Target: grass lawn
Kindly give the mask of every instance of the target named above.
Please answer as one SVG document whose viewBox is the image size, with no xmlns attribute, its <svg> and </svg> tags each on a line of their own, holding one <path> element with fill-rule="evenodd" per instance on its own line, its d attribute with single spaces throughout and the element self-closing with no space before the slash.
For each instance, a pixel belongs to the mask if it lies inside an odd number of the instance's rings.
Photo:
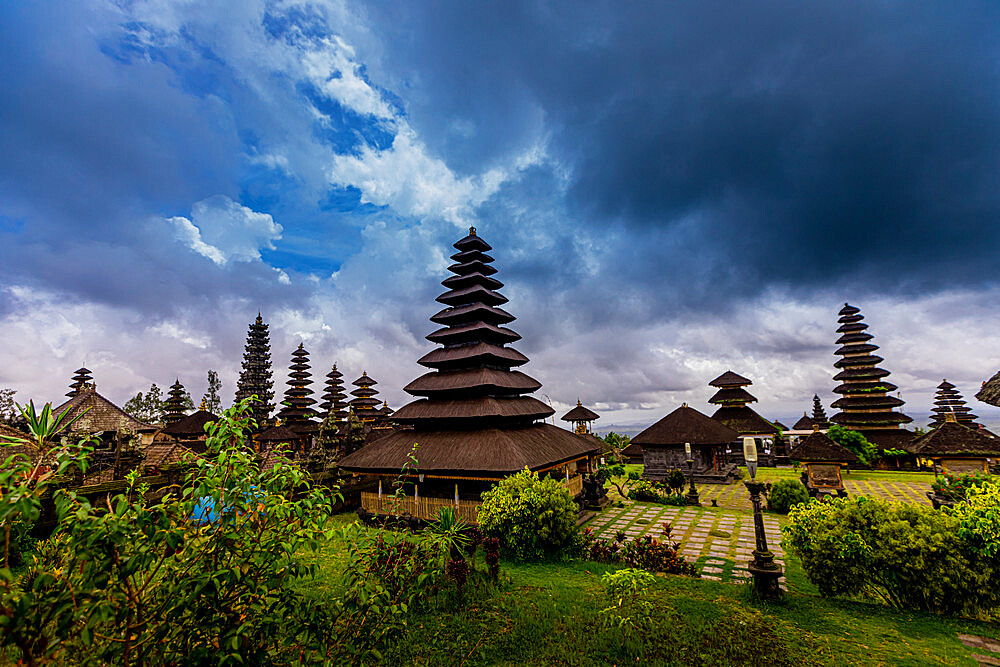
<svg viewBox="0 0 1000 667">
<path fill-rule="evenodd" d="M 961 632 L 998 637 L 1000 630 L 995 625 L 918 613 L 901 613 L 879 605 L 820 598 L 809 584 L 792 558 L 787 567 L 790 591 L 782 604 L 771 605 L 749 601 L 746 587 L 678 576 L 662 576 L 642 597 L 649 609 L 634 616 L 647 626 L 641 634 L 603 624 L 601 610 L 609 605 L 600 583 L 600 576 L 615 567 L 584 561 L 535 564 L 503 563 L 503 581 L 497 590 L 473 594 L 465 608 L 432 610 L 412 615 L 404 632 L 383 650 L 385 664 L 456 665 L 609 665 L 613 664 L 676 665 L 975 665 L 971 650 L 962 645 L 955 634 Z M 320 573 L 309 589 L 320 597 L 336 593 L 344 546 L 334 540 L 319 555 Z M 355 520 L 351 513 L 335 518 L 341 525 Z"/>
</svg>

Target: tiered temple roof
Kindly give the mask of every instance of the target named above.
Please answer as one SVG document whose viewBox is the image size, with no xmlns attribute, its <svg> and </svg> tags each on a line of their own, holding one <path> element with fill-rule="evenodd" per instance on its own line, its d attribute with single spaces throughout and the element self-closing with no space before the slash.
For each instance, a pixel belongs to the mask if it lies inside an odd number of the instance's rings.
<svg viewBox="0 0 1000 667">
<path fill-rule="evenodd" d="M 977 399 L 990 405 L 1000 407 L 1000 371 L 988 380 L 984 382 L 980 390 L 976 395 Z"/>
<path fill-rule="evenodd" d="M 930 428 L 936 428 L 945 422 L 947 414 L 954 414 L 956 422 L 972 427 L 976 427 L 977 415 L 971 413 L 970 409 L 954 385 L 945 380 L 938 386 L 938 391 L 936 395 L 935 406 L 932 410 L 934 414 L 931 421 Z"/>
<path fill-rule="evenodd" d="M 948 418 L 941 425 L 914 439 L 911 443 L 911 450 L 920 457 L 933 458 L 946 456 L 953 457 L 987 457 L 996 458 L 1000 457 L 1000 438 L 991 435 L 985 430 L 973 428 Z"/>
<path fill-rule="evenodd" d="M 331 372 L 326 375 L 327 379 L 325 386 L 326 390 L 322 397 L 323 401 L 319 406 L 324 416 L 332 414 L 335 421 L 340 421 L 346 420 L 348 413 L 347 409 L 348 405 L 342 379 L 343 374 L 338 371 L 336 363 L 334 363 Z"/>
<path fill-rule="evenodd" d="M 730 370 L 708 383 L 718 389 L 708 402 L 720 406 L 711 418 L 735 431 L 740 435 L 772 435 L 778 432 L 777 428 L 747 405 L 758 400 L 743 387 L 752 385 L 752 381 L 731 371 Z"/>
<path fill-rule="evenodd" d="M 184 398 L 185 394 L 185 390 L 179 379 L 175 379 L 175 383 L 170 388 L 167 399 L 164 403 L 164 412 L 163 421 L 168 425 L 178 422 L 184 419 L 186 415 L 186 411 Z"/>
<path fill-rule="evenodd" d="M 71 398 L 77 395 L 83 389 L 89 385 L 93 384 L 93 377 L 90 370 L 84 367 L 81 367 L 75 371 L 70 387 L 70 391 L 64 395 Z"/>
<path fill-rule="evenodd" d="M 897 386 L 885 380 L 891 373 L 877 366 L 884 358 L 873 354 L 879 347 L 870 342 L 874 337 L 865 331 L 868 327 L 858 309 L 846 303 L 839 313 L 839 327 L 836 331 L 841 335 L 837 342 L 841 347 L 834 353 L 841 358 L 833 365 L 841 371 L 833 378 L 842 383 L 832 391 L 842 396 L 832 403 L 832 407 L 841 411 L 831 417 L 831 422 L 860 431 L 871 441 L 882 447 L 902 446 L 913 434 L 899 429 L 900 425 L 913 421 L 909 416 L 894 410 L 905 404 L 902 399 L 887 395 L 892 391 L 897 390 Z"/>
<path fill-rule="evenodd" d="M 264 423 L 268 420 L 275 406 L 273 402 L 274 397 L 268 325 L 264 323 L 259 312 L 256 321 L 249 326 L 241 373 L 237 382 L 236 401 L 240 401 L 255 395 L 260 400 L 253 406 L 253 416 L 259 428 L 263 428 Z"/>
<path fill-rule="evenodd" d="M 829 422 L 828 421 L 827 415 L 818 395 L 814 394 L 813 403 L 813 410 L 812 419 L 814 423 L 819 425 L 821 428 L 827 426 Z"/>
<path fill-rule="evenodd" d="M 316 401 L 312 398 L 311 377 L 308 353 L 301 342 L 298 347 L 292 354 L 289 377 L 286 383 L 289 387 L 285 393 L 284 404 L 278 415 L 284 425 L 296 432 L 303 432 L 315 429 L 316 425 L 311 419 L 318 413 L 311 407 Z"/>
<path fill-rule="evenodd" d="M 379 391 L 373 388 L 377 381 L 367 375 L 365 370 L 362 375 L 352 383 L 358 388 L 350 392 L 355 398 L 348 402 L 349 407 L 353 410 L 356 416 L 364 422 L 372 422 L 381 419 L 382 415 L 380 410 L 381 402 L 376 397 Z"/>
<path fill-rule="evenodd" d="M 519 339 L 519 335 L 504 326 L 516 318 L 498 306 L 508 302 L 498 291 L 503 284 L 491 276 L 497 273 L 487 252 L 492 248 L 470 228 L 470 234 L 455 244 L 454 264 L 448 268 L 454 275 L 441 283 L 449 290 L 436 299 L 446 307 L 430 319 L 443 327 L 426 337 L 442 346 L 423 356 L 418 363 L 432 370 L 409 383 L 404 389 L 418 399 L 396 410 L 392 420 L 409 427 L 391 432 L 341 460 L 340 467 L 355 472 L 398 473 L 417 442 L 417 467 L 422 474 L 465 478 L 496 479 L 523 469 L 546 470 L 599 452 L 599 444 L 592 438 L 578 435 L 552 425 L 536 422 L 554 413 L 551 407 L 529 395 L 542 385 L 524 373 L 511 369 L 529 361 L 524 355 L 505 345 Z"/>
</svg>

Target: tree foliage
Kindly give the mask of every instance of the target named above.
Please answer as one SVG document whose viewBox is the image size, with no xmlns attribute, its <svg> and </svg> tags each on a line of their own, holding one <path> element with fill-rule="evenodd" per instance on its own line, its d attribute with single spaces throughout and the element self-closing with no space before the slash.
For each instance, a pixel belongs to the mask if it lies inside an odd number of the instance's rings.
<svg viewBox="0 0 1000 667">
<path fill-rule="evenodd" d="M 139 392 L 125 403 L 123 410 L 139 420 L 148 423 L 162 423 L 165 408 L 163 395 L 162 391 L 154 382 L 146 393 Z"/>
<path fill-rule="evenodd" d="M 207 389 L 202 398 L 205 409 L 217 415 L 222 409 L 221 394 L 222 383 L 217 372 L 210 369 L 207 374 Z"/>
<path fill-rule="evenodd" d="M 877 456 L 877 449 L 875 445 L 867 440 L 863 434 L 856 430 L 850 429 L 835 424 L 831 425 L 827 433 L 828 437 L 851 451 L 859 457 L 863 463 L 871 465 Z"/>
</svg>

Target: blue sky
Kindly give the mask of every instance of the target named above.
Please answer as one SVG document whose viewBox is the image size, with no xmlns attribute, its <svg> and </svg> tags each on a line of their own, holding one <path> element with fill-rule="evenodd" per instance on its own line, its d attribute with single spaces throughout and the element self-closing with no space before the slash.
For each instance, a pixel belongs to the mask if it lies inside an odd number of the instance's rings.
<svg viewBox="0 0 1000 667">
<path fill-rule="evenodd" d="M 623 10 L 615 3 L 121 2 L 6 3 L 0 9 L 0 336 L 0 385 L 18 388 L 18 398 L 56 398 L 81 363 L 94 370 L 100 389 L 117 400 L 177 377 L 199 394 L 207 368 L 219 369 L 228 394 L 234 387 L 246 327 L 259 309 L 271 323 L 278 375 L 299 340 L 311 351 L 319 376 L 335 361 L 350 374 L 375 376 L 393 407 L 408 399 L 400 388 L 416 375 L 451 243 L 474 224 L 493 246 L 532 373 L 557 409 L 582 399 L 605 415 L 604 424 L 645 424 L 684 401 L 706 410 L 707 381 L 728 368 L 752 378 L 763 414 L 786 419 L 806 408 L 814 392 L 831 401 L 836 312 L 845 300 L 862 307 L 911 413 L 927 413 L 936 384 L 946 377 L 970 397 L 1000 365 L 996 260 L 1000 237 L 1000 113 L 997 7 L 992 3 L 652 3 Z M 972 401 L 980 415 L 995 424 L 999 410 Z"/>
</svg>

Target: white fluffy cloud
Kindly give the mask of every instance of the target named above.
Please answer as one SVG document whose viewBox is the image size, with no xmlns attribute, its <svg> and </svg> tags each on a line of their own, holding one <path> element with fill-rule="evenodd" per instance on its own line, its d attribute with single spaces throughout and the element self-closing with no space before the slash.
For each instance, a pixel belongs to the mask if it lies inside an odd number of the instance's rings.
<svg viewBox="0 0 1000 667">
<path fill-rule="evenodd" d="M 275 249 L 273 242 L 281 238 L 282 226 L 274 221 L 271 215 L 257 212 L 222 195 L 196 202 L 192 208 L 191 219 L 178 216 L 167 219 L 175 226 L 177 237 L 195 251 L 221 266 L 230 261 L 245 262 L 260 260 L 260 248 Z"/>
</svg>

